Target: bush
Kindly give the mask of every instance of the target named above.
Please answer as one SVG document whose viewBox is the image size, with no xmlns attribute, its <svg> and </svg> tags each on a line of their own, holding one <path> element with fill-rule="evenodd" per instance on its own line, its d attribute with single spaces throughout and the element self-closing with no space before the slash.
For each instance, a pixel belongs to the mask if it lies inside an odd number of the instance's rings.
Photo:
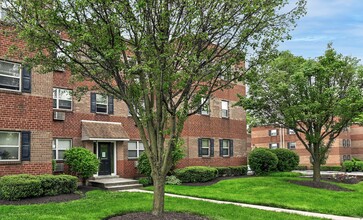
<svg viewBox="0 0 363 220">
<path fill-rule="evenodd" d="M 218 172 L 217 176 L 219 177 L 234 176 L 238 176 L 247 175 L 247 166 L 232 166 L 228 167 L 214 167 L 216 168 Z"/>
<path fill-rule="evenodd" d="M 173 176 L 167 176 L 166 179 L 166 183 L 164 184 L 169 185 L 181 185 L 181 180 L 179 180 L 176 176 L 172 175 Z"/>
<path fill-rule="evenodd" d="M 308 170 L 308 168 L 309 167 L 300 165 L 296 167 L 296 170 L 302 170 L 300 171 Z"/>
<path fill-rule="evenodd" d="M 139 178 L 138 182 L 144 186 L 149 186 L 153 184 L 152 179 L 151 177 L 141 177 L 143 178 Z"/>
<path fill-rule="evenodd" d="M 292 151 L 287 149 L 283 149 L 279 148 L 279 149 L 270 150 L 277 156 L 278 160 L 278 164 L 277 162 L 276 170 L 282 172 L 288 172 L 294 170 L 298 166 L 299 162 L 299 157 L 296 153 Z"/>
<path fill-rule="evenodd" d="M 142 153 L 138 159 L 138 163 L 137 168 L 139 172 L 140 173 L 145 175 L 149 177 L 151 176 L 151 167 L 147 156 L 145 152 L 143 153 Z M 184 142 L 180 142 L 177 146 L 172 153 L 172 169 L 170 170 L 173 170 L 178 161 L 180 161 L 185 156 L 183 148 L 181 147 L 183 143 Z"/>
<path fill-rule="evenodd" d="M 297 172 L 272 172 L 274 173 L 270 173 L 269 176 L 276 177 L 298 177 L 302 176 L 302 174 Z"/>
<path fill-rule="evenodd" d="M 343 162 L 343 168 L 346 172 L 363 171 L 363 161 L 357 160 L 353 158 L 353 160 L 348 160 Z"/>
<path fill-rule="evenodd" d="M 277 156 L 268 149 L 262 148 L 256 148 L 250 153 L 249 158 L 249 162 L 250 168 L 254 171 L 256 175 L 261 175 L 266 174 L 276 169 L 277 163 L 278 165 L 278 160 Z"/>
<path fill-rule="evenodd" d="M 86 184 L 86 180 L 98 171 L 100 162 L 99 161 L 96 155 L 90 151 L 84 148 L 80 147 L 75 147 L 68 150 L 66 151 L 64 157 L 64 162 L 68 165 L 71 172 L 76 174 L 78 177 L 82 178 L 82 182 L 84 186 Z"/>
<path fill-rule="evenodd" d="M 363 171 L 363 161 L 355 161 L 355 167 L 356 171 Z"/>
<path fill-rule="evenodd" d="M 342 166 L 321 166 L 320 170 L 323 171 L 342 171 Z"/>
<path fill-rule="evenodd" d="M 0 198 L 7 200 L 19 200 L 25 198 L 37 197 L 42 196 L 50 196 L 75 192 L 77 188 L 77 183 L 78 179 L 75 177 L 67 175 L 61 175 L 57 176 L 47 175 L 34 176 L 30 175 L 23 174 L 19 175 L 4 176 L 0 178 Z"/>
<path fill-rule="evenodd" d="M 179 179 L 184 183 L 197 182 L 206 182 L 212 180 L 217 177 L 218 171 L 216 168 L 211 167 L 195 166 L 190 166 L 192 167 L 188 167 L 180 169 L 175 170 L 175 176 Z"/>
</svg>

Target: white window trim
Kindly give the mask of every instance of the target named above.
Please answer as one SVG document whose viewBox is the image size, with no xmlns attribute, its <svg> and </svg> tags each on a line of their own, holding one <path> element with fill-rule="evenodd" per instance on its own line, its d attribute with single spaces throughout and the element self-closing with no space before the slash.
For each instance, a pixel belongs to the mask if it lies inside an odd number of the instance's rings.
<svg viewBox="0 0 363 220">
<path fill-rule="evenodd" d="M 201 144 L 202 152 L 201 156 L 204 157 L 210 157 L 211 149 L 210 150 L 211 146 L 211 139 L 207 138 L 202 138 L 201 141 L 202 139 Z M 203 140 L 207 140 L 208 142 L 208 147 L 204 147 L 203 144 Z M 208 154 L 203 154 L 203 148 L 206 149 L 208 149 Z"/>
<path fill-rule="evenodd" d="M 231 140 L 229 139 L 222 139 L 222 156 L 225 157 L 229 157 L 230 155 L 230 148 Z M 226 149 L 228 150 L 228 154 L 227 155 L 223 154 L 223 150 Z M 224 143 L 226 140 L 227 144 L 228 143 L 226 148 L 224 145 Z"/>
<path fill-rule="evenodd" d="M 0 162 L 15 161 L 19 161 L 21 160 L 20 156 L 21 146 L 21 136 L 20 132 L 3 131 L 0 131 L 0 133 L 5 133 L 9 134 L 10 133 L 14 133 L 18 134 L 18 144 L 17 146 L 13 145 L 0 145 L 0 147 L 19 148 L 18 149 L 18 159 L 7 159 L 5 160 L 1 159 Z"/>
<path fill-rule="evenodd" d="M 269 131 L 269 136 L 273 137 L 278 135 L 277 131 L 278 133 L 277 129 L 272 129 L 270 130 Z M 274 130 L 274 135 L 273 133 Z"/>
<path fill-rule="evenodd" d="M 221 117 L 224 118 L 229 118 L 229 114 L 230 116 L 229 111 L 229 101 L 225 100 L 222 100 L 221 103 Z M 223 103 L 226 103 L 227 104 L 227 108 L 225 109 L 223 107 Z M 226 116 L 223 115 L 223 113 L 224 109 L 226 112 Z"/>
<path fill-rule="evenodd" d="M 0 76 L 2 76 L 10 78 L 18 78 L 19 80 L 19 89 L 17 90 L 14 89 L 0 88 L 0 90 L 13 91 L 17 92 L 21 92 L 22 88 L 22 68 L 21 64 L 15 62 L 11 62 L 3 60 L 0 60 L 0 64 L 1 62 L 3 63 L 7 63 L 12 64 L 19 65 L 19 77 L 6 75 L 5 74 L 1 74 L 1 70 L 0 72 Z"/>
<path fill-rule="evenodd" d="M 277 143 L 270 143 L 269 146 L 270 149 L 275 149 L 279 148 L 279 144 Z M 274 145 L 276 145 L 276 148 L 271 147 Z"/>
<path fill-rule="evenodd" d="M 53 88 L 53 90 L 56 89 L 56 94 L 57 92 L 56 96 L 58 97 L 54 98 L 53 96 L 53 99 L 56 99 L 56 107 L 52 109 L 62 110 L 71 111 L 73 110 L 73 99 L 71 94 L 72 92 L 73 91 L 69 89 L 59 88 Z M 60 95 L 59 94 L 60 90 L 65 90 L 70 91 L 71 100 L 60 99 Z M 60 100 L 65 101 L 70 101 L 71 103 L 71 107 L 70 109 L 60 108 L 59 107 L 59 102 Z"/>
<path fill-rule="evenodd" d="M 134 140 L 130 141 L 127 143 L 134 142 L 136 143 L 136 148 L 137 156 L 135 157 L 129 157 L 128 154 L 127 152 L 128 159 L 135 159 L 139 158 L 141 154 L 140 153 L 140 143 L 144 144 L 141 142 L 143 141 L 137 140 Z M 145 147 L 144 145 L 144 150 L 142 151 L 145 151 Z M 126 149 L 129 151 L 129 148 Z"/>
<path fill-rule="evenodd" d="M 108 114 L 109 109 L 108 108 L 108 103 L 109 105 L 108 100 L 108 96 L 105 96 L 106 100 L 106 104 L 97 102 L 97 96 L 103 96 L 102 94 L 98 94 L 97 92 L 96 97 L 96 113 L 99 114 Z M 101 112 L 97 111 L 97 105 L 106 105 L 106 112 Z"/>
<path fill-rule="evenodd" d="M 56 152 L 56 158 L 53 158 L 54 160 L 59 161 L 63 161 L 63 159 L 59 159 L 59 154 L 58 156 L 59 150 L 65 150 L 63 149 L 59 149 L 58 146 L 59 146 L 58 141 L 61 140 L 70 140 L 70 148 L 68 149 L 71 149 L 73 145 L 73 140 L 70 138 L 54 138 L 52 143 L 52 151 L 55 150 Z M 53 146 L 54 146 L 56 147 L 53 148 Z"/>
</svg>

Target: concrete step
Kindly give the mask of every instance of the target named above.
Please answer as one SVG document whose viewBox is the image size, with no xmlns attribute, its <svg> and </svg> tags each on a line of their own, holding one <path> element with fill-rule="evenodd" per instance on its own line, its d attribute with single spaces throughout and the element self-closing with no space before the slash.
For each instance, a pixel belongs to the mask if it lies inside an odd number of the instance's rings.
<svg viewBox="0 0 363 220">
<path fill-rule="evenodd" d="M 104 176 L 95 176 L 88 179 L 92 180 L 107 179 L 121 178 L 118 176 L 120 175 L 106 175 Z"/>
<path fill-rule="evenodd" d="M 107 190 L 114 191 L 123 190 L 136 189 L 141 188 L 144 186 L 141 184 L 131 184 L 129 185 L 123 185 L 107 186 L 104 188 Z"/>
</svg>

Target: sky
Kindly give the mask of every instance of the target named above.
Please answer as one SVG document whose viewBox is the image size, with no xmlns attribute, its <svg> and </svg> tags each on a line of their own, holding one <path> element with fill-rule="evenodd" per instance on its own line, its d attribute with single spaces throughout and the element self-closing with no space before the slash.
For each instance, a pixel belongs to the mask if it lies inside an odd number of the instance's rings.
<svg viewBox="0 0 363 220">
<path fill-rule="evenodd" d="M 281 43 L 280 42 L 279 50 L 290 50 L 293 54 L 305 57 L 306 58 L 314 58 L 323 55 L 328 43 L 333 43 L 333 47 L 340 53 L 361 59 L 361 63 L 363 63 L 363 0 L 307 0 L 307 14 L 297 22 L 297 26 L 294 31 L 289 34 L 293 35 L 291 40 Z"/>
</svg>

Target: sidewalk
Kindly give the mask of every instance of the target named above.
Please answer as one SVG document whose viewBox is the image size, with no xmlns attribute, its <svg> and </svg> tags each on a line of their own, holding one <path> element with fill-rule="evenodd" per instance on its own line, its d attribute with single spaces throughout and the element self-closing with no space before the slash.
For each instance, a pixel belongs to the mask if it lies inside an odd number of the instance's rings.
<svg viewBox="0 0 363 220">
<path fill-rule="evenodd" d="M 213 203 L 222 204 L 229 204 L 238 206 L 242 207 L 259 209 L 260 210 L 279 212 L 280 212 L 303 215 L 305 216 L 316 217 L 335 220 L 363 220 L 363 218 L 357 218 L 353 217 L 341 216 L 326 214 L 318 213 L 303 211 L 272 207 L 259 205 L 255 205 L 242 203 L 223 201 L 193 197 L 173 194 L 165 193 L 166 196 L 189 199 L 194 200 L 204 201 Z M 143 190 L 137 189 L 133 189 L 129 190 L 124 190 L 121 192 L 131 192 L 148 193 L 152 194 L 154 192 L 150 191 Z"/>
<path fill-rule="evenodd" d="M 363 178 L 363 172 L 349 172 L 333 171 L 322 171 L 320 172 L 322 176 L 337 174 L 345 174 L 349 176 L 354 176 L 358 177 Z M 295 170 L 291 172 L 295 172 L 302 173 L 302 174 L 307 176 L 311 176 L 313 175 L 313 171 L 311 170 Z"/>
</svg>

